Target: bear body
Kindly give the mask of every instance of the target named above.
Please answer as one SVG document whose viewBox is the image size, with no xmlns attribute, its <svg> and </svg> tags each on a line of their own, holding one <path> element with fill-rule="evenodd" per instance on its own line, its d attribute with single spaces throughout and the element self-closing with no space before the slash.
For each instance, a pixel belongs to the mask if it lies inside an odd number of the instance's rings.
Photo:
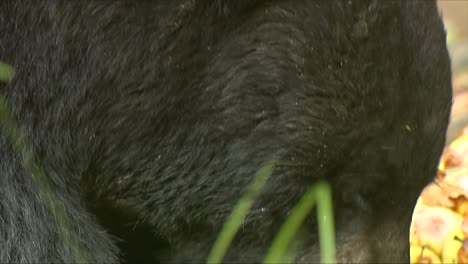
<svg viewBox="0 0 468 264">
<path fill-rule="evenodd" d="M 333 189 L 338 262 L 409 262 L 408 234 L 412 211 L 421 190 L 436 174 L 438 160 L 443 148 L 451 104 L 451 74 L 444 29 L 435 1 L 386 1 L 382 0 L 330 1 L 297 0 L 293 1 L 157 0 L 98 0 L 76 1 L 46 0 L 2 0 L 0 4 L 0 59 L 14 67 L 16 78 L 0 87 L 16 123 L 28 142 L 28 157 L 34 157 L 46 175 L 52 196 L 42 191 L 36 179 L 38 172 L 24 167 L 24 158 L 11 142 L 3 125 L 0 133 L 0 263 L 17 262 L 71 263 L 76 261 L 72 244 L 82 249 L 84 259 L 92 263 L 175 262 L 203 262 L 230 212 L 264 162 L 272 157 L 277 161 L 276 167 L 225 257 L 226 262 L 258 262 L 262 260 L 273 238 L 295 204 L 313 183 L 321 179 L 328 181 Z M 306 239 L 296 262 L 320 261 L 315 217 L 313 213 L 305 225 Z M 54 222 L 50 201 L 60 204 L 73 234 L 67 234 Z"/>
</svg>

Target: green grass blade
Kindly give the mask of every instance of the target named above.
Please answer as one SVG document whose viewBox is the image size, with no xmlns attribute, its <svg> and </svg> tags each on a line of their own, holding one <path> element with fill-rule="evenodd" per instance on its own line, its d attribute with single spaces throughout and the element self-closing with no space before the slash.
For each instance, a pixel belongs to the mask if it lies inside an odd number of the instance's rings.
<svg viewBox="0 0 468 264">
<path fill-rule="evenodd" d="M 10 81 L 11 81 L 14 75 L 14 71 L 12 67 L 6 64 L 0 62 L 0 81 L 5 81 L 3 82 Z"/>
<path fill-rule="evenodd" d="M 322 263 L 336 263 L 335 256 L 335 240 L 331 198 L 331 190 L 327 183 L 323 182 L 320 182 L 316 184 L 305 194 L 292 211 L 290 216 L 288 217 L 275 238 L 272 245 L 269 250 L 267 255 L 264 260 L 264 263 L 284 263 L 284 257 L 291 242 L 294 237 L 307 216 L 310 212 L 317 201 L 318 206 L 318 210 L 317 214 L 318 218 L 319 231 L 321 254 L 321 259 Z"/>
<path fill-rule="evenodd" d="M 319 232 L 320 243 L 321 259 L 321 263 L 336 263 L 336 257 L 335 236 L 334 223 L 333 208 L 331 191 L 330 186 L 324 182 L 320 182 L 315 186 L 315 190 L 317 202 L 317 212 Z"/>
<path fill-rule="evenodd" d="M 88 263 L 84 249 L 81 245 L 77 236 L 73 229 L 65 212 L 65 208 L 59 201 L 49 182 L 45 172 L 38 164 L 32 152 L 29 148 L 30 145 L 27 141 L 26 137 L 19 128 L 13 118 L 5 100 L 4 96 L 0 95 L 0 120 L 1 124 L 5 129 L 12 144 L 16 149 L 22 159 L 25 169 L 30 172 L 41 193 L 44 195 L 45 201 L 49 211 L 50 211 L 63 239 L 74 254 L 77 263 Z M 10 66 L 0 63 L 0 81 L 10 81 L 13 77 L 14 71 Z"/>
<path fill-rule="evenodd" d="M 246 192 L 236 205 L 228 219 L 225 223 L 207 259 L 207 263 L 221 263 L 224 256 L 227 250 L 244 219 L 250 210 L 250 208 L 270 176 L 274 169 L 275 161 L 272 160 L 265 163 L 257 173 L 248 188 Z"/>
<path fill-rule="evenodd" d="M 292 211 L 291 215 L 287 219 L 276 236 L 269 250 L 267 255 L 264 260 L 264 263 L 284 263 L 284 257 L 291 241 L 296 234 L 302 223 L 313 207 L 315 203 L 315 191 L 312 187 L 302 198 Z"/>
</svg>

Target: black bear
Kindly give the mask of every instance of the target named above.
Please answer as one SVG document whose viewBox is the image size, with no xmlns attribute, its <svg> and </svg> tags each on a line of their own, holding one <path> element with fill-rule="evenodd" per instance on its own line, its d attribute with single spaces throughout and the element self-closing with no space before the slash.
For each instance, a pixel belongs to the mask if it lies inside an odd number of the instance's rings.
<svg viewBox="0 0 468 264">
<path fill-rule="evenodd" d="M 0 5 L 0 59 L 15 68 L 15 76 L 11 82 L 1 84 L 0 88 L 20 135 L 15 141 L 4 122 L 0 130 L 0 263 L 68 263 L 83 261 L 92 263 L 169 262 L 203 262 L 230 212 L 263 162 L 272 157 L 277 161 L 275 169 L 228 251 L 223 261 L 255 263 L 262 260 L 273 238 L 295 204 L 312 184 L 321 179 L 328 181 L 333 190 L 338 262 L 409 262 L 408 232 L 413 207 L 422 188 L 433 179 L 444 143 L 451 104 L 451 74 L 444 29 L 435 1 L 322 0 L 95 0 L 77 1 L 55 0 L 1 0 Z M 294 262 L 318 262 L 320 257 L 315 218 L 312 214 L 306 225 L 306 239 Z M 19 141 L 27 143 L 21 151 Z M 29 166 L 32 159 L 40 165 Z"/>
</svg>

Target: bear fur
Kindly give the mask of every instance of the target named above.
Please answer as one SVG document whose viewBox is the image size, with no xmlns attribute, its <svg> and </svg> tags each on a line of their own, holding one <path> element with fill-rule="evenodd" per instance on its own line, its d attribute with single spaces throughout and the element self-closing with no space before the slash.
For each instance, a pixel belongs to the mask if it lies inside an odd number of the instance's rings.
<svg viewBox="0 0 468 264">
<path fill-rule="evenodd" d="M 15 67 L 15 79 L 0 85 L 0 89 L 19 129 L 28 143 L 24 156 L 13 143 L 4 124 L 0 130 L 0 263 L 76 263 L 76 248 L 81 248 L 83 260 L 91 263 L 180 262 L 204 262 L 228 215 L 264 162 L 272 157 L 277 161 L 275 169 L 226 255 L 224 261 L 254 263 L 262 260 L 279 228 L 295 204 L 314 183 L 321 179 L 328 181 L 333 191 L 338 262 L 401 263 L 409 261 L 409 229 L 412 210 L 421 191 L 436 175 L 438 161 L 444 145 L 451 104 L 451 73 L 444 28 L 435 1 L 339 0 L 320 1 L 214 0 L 98 0 L 76 1 L 50 0 L 1 0 L 0 5 L 0 60 Z M 306 240 L 295 261 L 309 263 L 320 261 L 315 215 L 311 214 L 303 230 Z M 37 180 L 43 170 L 49 188 L 46 193 Z M 25 164 L 27 159 L 35 159 L 42 169 L 29 169 Z M 56 223 L 57 215 L 69 228 L 67 232 Z M 51 202 L 64 210 L 60 213 L 51 209 Z"/>
</svg>

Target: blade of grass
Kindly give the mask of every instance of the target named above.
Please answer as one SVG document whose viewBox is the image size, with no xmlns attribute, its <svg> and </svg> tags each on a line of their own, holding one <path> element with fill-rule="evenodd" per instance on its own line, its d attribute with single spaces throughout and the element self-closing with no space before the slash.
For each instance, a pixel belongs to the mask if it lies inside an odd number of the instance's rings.
<svg viewBox="0 0 468 264">
<path fill-rule="evenodd" d="M 221 263 L 222 260 L 227 250 L 244 219 L 250 210 L 252 205 L 270 176 L 274 170 L 275 160 L 271 160 L 262 165 L 261 169 L 256 174 L 248 187 L 247 191 L 238 202 L 225 223 L 217 239 L 215 242 L 207 259 L 207 263 Z"/>
<path fill-rule="evenodd" d="M 264 263 L 283 263 L 285 254 L 291 241 L 304 221 L 307 215 L 308 215 L 317 201 L 317 212 L 319 232 L 321 256 L 321 263 L 336 263 L 335 254 L 335 239 L 331 197 L 331 191 L 329 185 L 324 182 L 318 182 L 305 194 L 292 211 L 290 216 L 288 217 L 275 238 L 264 260 Z"/>
<path fill-rule="evenodd" d="M 283 257 L 283 262 L 281 263 L 285 263 L 292 264 L 297 262 L 297 258 L 298 254 L 301 250 L 302 249 L 307 238 L 307 232 L 302 232 L 299 230 L 292 240 L 292 243 L 289 244 L 284 256 Z"/>
<path fill-rule="evenodd" d="M 0 81 L 5 81 L 3 82 L 9 81 L 13 78 L 14 74 L 14 71 L 12 67 L 6 64 L 0 62 Z"/>
<path fill-rule="evenodd" d="M 315 188 L 311 188 L 302 198 L 292 211 L 290 215 L 285 222 L 276 236 L 269 250 L 267 255 L 264 260 L 264 263 L 284 263 L 284 256 L 289 246 L 290 242 L 293 238 L 297 232 L 302 223 L 315 204 Z"/>
<path fill-rule="evenodd" d="M 332 201 L 331 188 L 327 183 L 323 182 L 319 182 L 316 186 L 315 193 L 316 191 L 317 207 L 317 212 L 319 232 L 320 243 L 321 259 L 321 263 L 336 263 L 335 231 L 334 226 L 333 206 Z"/>
<path fill-rule="evenodd" d="M 39 165 L 31 151 L 28 147 L 29 145 L 26 139 L 26 137 L 19 128 L 13 118 L 5 100 L 4 96 L 0 95 L 0 121 L 8 135 L 12 144 L 17 150 L 22 158 L 25 169 L 30 172 L 40 191 L 44 196 L 46 204 L 66 244 L 69 245 L 70 249 L 75 255 L 75 261 L 78 263 L 88 263 L 85 252 L 80 243 L 66 215 L 64 206 L 59 201 L 49 182 L 45 172 Z M 14 71 L 10 66 L 0 63 L 0 81 L 10 81 L 13 77 Z"/>
</svg>

